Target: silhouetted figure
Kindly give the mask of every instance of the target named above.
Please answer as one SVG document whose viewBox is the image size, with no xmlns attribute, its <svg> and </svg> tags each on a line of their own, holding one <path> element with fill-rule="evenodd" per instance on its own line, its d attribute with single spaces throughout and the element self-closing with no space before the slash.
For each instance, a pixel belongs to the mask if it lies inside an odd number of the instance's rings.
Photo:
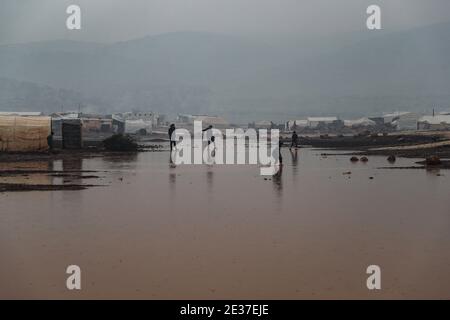
<svg viewBox="0 0 450 320">
<path fill-rule="evenodd" d="M 168 130 L 169 137 L 170 141 L 170 150 L 171 152 L 176 145 L 176 140 L 174 135 L 173 137 L 173 134 L 176 129 L 175 125 L 173 124 L 171 124 Z"/>
<path fill-rule="evenodd" d="M 53 151 L 53 139 L 54 133 L 52 130 L 49 136 L 48 134 L 47 141 L 47 142 L 49 149 L 50 152 Z"/>
<path fill-rule="evenodd" d="M 213 126 L 211 125 L 209 125 L 209 126 L 201 131 L 206 132 L 207 142 L 208 140 L 208 145 L 212 142 L 214 142 L 214 140 L 212 140 L 213 136 L 212 135 L 212 130 Z"/>
<path fill-rule="evenodd" d="M 291 143 L 290 150 L 293 147 L 297 148 L 298 146 L 298 136 L 296 132 L 297 131 L 294 131 L 291 138 Z"/>
</svg>

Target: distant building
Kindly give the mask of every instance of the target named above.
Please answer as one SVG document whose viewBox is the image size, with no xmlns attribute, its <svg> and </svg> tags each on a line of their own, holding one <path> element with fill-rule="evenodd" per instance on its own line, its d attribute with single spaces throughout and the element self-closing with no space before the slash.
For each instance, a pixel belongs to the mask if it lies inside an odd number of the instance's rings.
<svg viewBox="0 0 450 320">
<path fill-rule="evenodd" d="M 446 115 L 438 114 L 440 115 L 430 116 L 424 116 L 422 117 L 418 120 L 417 129 L 422 130 L 450 130 L 450 115 Z"/>
</svg>

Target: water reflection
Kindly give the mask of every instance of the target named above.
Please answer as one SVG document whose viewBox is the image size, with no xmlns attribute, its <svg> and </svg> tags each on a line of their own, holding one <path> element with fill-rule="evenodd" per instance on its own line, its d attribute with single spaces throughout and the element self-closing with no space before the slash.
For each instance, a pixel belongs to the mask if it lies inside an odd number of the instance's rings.
<svg viewBox="0 0 450 320">
<path fill-rule="evenodd" d="M 169 164 L 170 168 L 175 168 L 176 166 L 175 162 L 176 158 L 176 153 L 169 152 Z"/>
<path fill-rule="evenodd" d="M 63 159 L 62 162 L 62 168 L 65 173 L 63 176 L 63 183 L 81 184 L 82 181 L 81 176 L 81 172 L 83 169 L 83 160 L 80 158 L 76 158 L 72 159 Z"/>
<path fill-rule="evenodd" d="M 214 174 L 212 166 L 209 166 L 208 164 L 206 174 L 207 190 L 209 195 L 212 195 L 213 193 L 212 191 L 214 179 Z"/>
<path fill-rule="evenodd" d="M 279 203 L 281 204 L 282 200 L 283 188 L 282 174 L 283 176 L 283 165 L 280 165 L 279 168 L 278 172 L 272 176 L 272 178 L 274 189 L 278 202 Z"/>
<path fill-rule="evenodd" d="M 107 162 L 113 163 L 127 163 L 136 162 L 138 157 L 138 153 L 121 153 L 117 154 L 112 154 L 104 156 L 102 159 Z"/>
<path fill-rule="evenodd" d="M 427 175 L 434 176 L 441 176 L 441 170 L 442 169 L 438 168 L 427 167 L 426 170 Z"/>
<path fill-rule="evenodd" d="M 298 149 L 296 148 L 295 147 L 294 151 L 290 148 L 289 150 L 291 155 L 292 163 L 292 164 L 295 168 L 294 167 L 294 171 L 296 171 L 296 168 L 298 164 Z"/>
</svg>

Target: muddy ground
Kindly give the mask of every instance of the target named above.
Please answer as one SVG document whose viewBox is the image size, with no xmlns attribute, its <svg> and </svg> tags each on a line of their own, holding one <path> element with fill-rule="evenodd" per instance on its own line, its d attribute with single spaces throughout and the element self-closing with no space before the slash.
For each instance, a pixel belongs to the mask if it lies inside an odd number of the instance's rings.
<svg viewBox="0 0 450 320">
<path fill-rule="evenodd" d="M 330 150 L 347 150 L 352 151 L 344 154 L 351 155 L 375 155 L 388 156 L 393 155 L 397 157 L 418 158 L 425 158 L 435 155 L 443 159 L 450 159 L 450 137 L 448 132 L 429 134 L 400 134 L 384 136 L 370 136 L 348 137 L 334 137 L 300 138 L 300 145 L 308 145 L 316 148 Z M 335 153 L 325 151 L 324 155 L 332 155 Z"/>
<path fill-rule="evenodd" d="M 308 145 L 316 148 L 350 150 L 367 150 L 372 148 L 399 146 L 407 146 L 430 143 L 434 143 L 439 141 L 448 140 L 448 138 L 442 135 L 437 134 L 433 135 L 407 134 L 401 134 L 403 135 L 371 136 L 346 136 L 312 137 L 300 137 L 299 141 L 300 145 Z"/>
</svg>

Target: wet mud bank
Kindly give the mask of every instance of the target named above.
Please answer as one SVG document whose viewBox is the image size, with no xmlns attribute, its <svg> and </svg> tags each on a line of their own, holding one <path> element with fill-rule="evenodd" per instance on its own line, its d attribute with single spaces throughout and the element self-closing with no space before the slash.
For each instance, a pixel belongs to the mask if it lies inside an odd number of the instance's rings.
<svg viewBox="0 0 450 320">
<path fill-rule="evenodd" d="M 81 150 L 74 151 L 60 151 L 41 153 L 6 153 L 0 154 L 0 193 L 11 192 L 44 191 L 78 191 L 96 187 L 106 186 L 103 181 L 106 176 L 112 173 L 107 170 L 83 170 L 82 162 L 86 160 L 98 158 L 114 162 L 126 162 L 137 157 L 137 152 L 116 152 Z M 62 167 L 58 171 L 54 164 L 60 162 Z"/>
<path fill-rule="evenodd" d="M 83 190 L 94 187 L 99 187 L 99 185 L 90 185 L 68 184 L 55 185 L 51 184 L 34 184 L 4 183 L 0 183 L 0 193 L 5 192 L 16 192 L 39 191 L 76 191 Z"/>
<path fill-rule="evenodd" d="M 422 134 L 399 134 L 397 135 L 389 135 L 385 136 L 381 135 L 371 136 L 332 136 L 310 137 L 301 137 L 299 141 L 300 144 L 310 146 L 316 148 L 350 150 L 363 150 L 378 147 L 407 146 L 430 143 L 434 143 L 440 141 L 447 140 L 449 139 L 439 134 L 424 135 Z"/>
<path fill-rule="evenodd" d="M 435 156 L 445 159 L 450 159 L 450 138 L 448 132 L 437 134 L 405 134 L 382 136 L 344 137 L 311 138 L 303 139 L 301 142 L 315 148 L 326 150 L 337 150 L 335 151 L 345 150 L 350 152 L 341 153 L 323 152 L 323 156 L 339 155 L 360 156 L 368 156 L 372 155 L 383 156 L 391 156 L 409 158 L 421 158 L 425 159 L 428 157 Z M 441 165 L 445 167 L 446 163 Z"/>
</svg>

